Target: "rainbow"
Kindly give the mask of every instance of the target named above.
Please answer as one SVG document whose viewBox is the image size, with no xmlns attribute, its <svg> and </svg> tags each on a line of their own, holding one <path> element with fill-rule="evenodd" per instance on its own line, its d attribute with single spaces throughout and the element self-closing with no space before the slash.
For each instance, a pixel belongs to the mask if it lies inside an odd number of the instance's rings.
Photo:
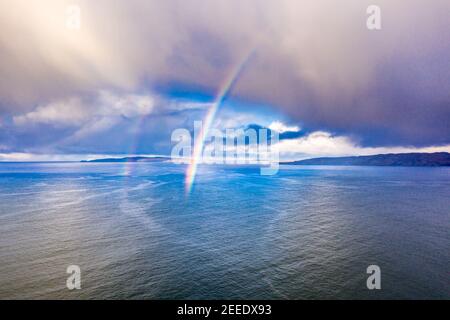
<svg viewBox="0 0 450 320">
<path fill-rule="evenodd" d="M 254 51 L 252 48 L 244 57 L 231 71 L 220 88 L 204 119 L 199 133 L 194 142 L 194 146 L 190 162 L 186 170 L 185 185 L 185 191 L 188 196 L 194 183 L 198 165 L 201 161 L 205 140 L 213 122 L 216 114 L 220 106 L 233 86 L 237 81 L 240 75 L 250 60 L 253 55 Z"/>
</svg>

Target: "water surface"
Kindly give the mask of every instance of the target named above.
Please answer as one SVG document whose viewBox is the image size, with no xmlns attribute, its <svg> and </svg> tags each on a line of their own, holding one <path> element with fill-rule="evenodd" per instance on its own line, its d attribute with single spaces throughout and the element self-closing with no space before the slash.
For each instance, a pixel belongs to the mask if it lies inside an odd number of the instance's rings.
<svg viewBox="0 0 450 320">
<path fill-rule="evenodd" d="M 134 299 L 220 299 L 311 299 L 450 298 L 450 168 L 342 167 L 284 166 L 276 176 L 260 176 L 259 168 L 200 166 L 196 182 L 189 198 L 184 193 L 184 166 L 161 163 L 0 163 L 0 298 L 111 299 L 115 298 Z M 382 274 L 382 289 L 370 291 L 366 288 L 366 267 L 372 264 L 380 266 Z M 79 264 L 82 272 L 82 289 L 70 291 L 66 288 L 66 267 Z"/>
</svg>

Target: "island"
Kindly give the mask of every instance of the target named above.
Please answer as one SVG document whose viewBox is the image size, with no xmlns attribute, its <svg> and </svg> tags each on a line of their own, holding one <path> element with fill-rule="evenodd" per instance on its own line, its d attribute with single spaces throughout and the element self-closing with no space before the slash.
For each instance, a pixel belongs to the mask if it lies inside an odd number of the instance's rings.
<svg viewBox="0 0 450 320">
<path fill-rule="evenodd" d="M 389 154 L 382 154 L 363 156 L 335 157 L 322 157 L 289 162 L 282 162 L 279 164 L 296 165 L 322 165 L 345 166 L 422 166 L 426 167 L 437 166 L 450 166 L 450 153 L 444 152 L 437 152 L 435 153 L 411 153 Z"/>
<path fill-rule="evenodd" d="M 87 163 L 96 162 L 160 162 L 171 161 L 171 157 L 157 156 L 153 157 L 135 156 L 137 157 L 133 157 L 113 158 L 106 158 L 90 160 L 82 160 L 81 162 Z"/>
</svg>

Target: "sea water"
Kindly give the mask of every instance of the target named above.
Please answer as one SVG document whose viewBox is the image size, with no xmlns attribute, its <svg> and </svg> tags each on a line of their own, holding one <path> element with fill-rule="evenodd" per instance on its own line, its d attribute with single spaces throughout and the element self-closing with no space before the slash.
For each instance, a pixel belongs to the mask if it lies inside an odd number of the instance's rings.
<svg viewBox="0 0 450 320">
<path fill-rule="evenodd" d="M 376 299 L 425 298 L 450 299 L 450 168 L 291 166 L 282 166 L 276 176 L 262 176 L 258 167 L 201 165 L 190 194 L 185 193 L 185 166 L 166 163 L 0 163 L 0 298 L 87 299 L 325 299 Z M 369 290 L 366 286 L 368 265 L 378 265 L 381 271 L 381 290 Z M 80 266 L 81 290 L 69 290 L 66 285 L 67 269 L 71 265 Z"/>
</svg>

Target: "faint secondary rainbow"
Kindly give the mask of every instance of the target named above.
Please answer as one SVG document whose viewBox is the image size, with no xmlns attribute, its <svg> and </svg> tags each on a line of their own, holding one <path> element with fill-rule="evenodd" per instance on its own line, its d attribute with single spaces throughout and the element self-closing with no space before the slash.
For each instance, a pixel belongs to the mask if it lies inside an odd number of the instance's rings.
<svg viewBox="0 0 450 320">
<path fill-rule="evenodd" d="M 139 136 L 141 132 L 147 116 L 147 114 L 143 114 L 145 115 L 140 115 L 133 129 L 134 135 L 128 150 L 127 156 L 135 156 L 139 153 L 137 152 L 139 141 Z M 135 164 L 131 162 L 125 161 L 124 163 L 123 172 L 124 176 L 130 176 L 135 166 Z"/>
<path fill-rule="evenodd" d="M 213 103 L 209 109 L 202 123 L 201 129 L 194 142 L 194 146 L 190 162 L 186 170 L 185 187 L 186 194 L 189 194 L 194 183 L 198 165 L 201 159 L 205 141 L 206 138 L 213 122 L 216 114 L 221 104 L 233 86 L 237 81 L 240 75 L 249 61 L 255 50 L 250 50 L 239 63 L 231 71 L 220 88 Z"/>
</svg>

